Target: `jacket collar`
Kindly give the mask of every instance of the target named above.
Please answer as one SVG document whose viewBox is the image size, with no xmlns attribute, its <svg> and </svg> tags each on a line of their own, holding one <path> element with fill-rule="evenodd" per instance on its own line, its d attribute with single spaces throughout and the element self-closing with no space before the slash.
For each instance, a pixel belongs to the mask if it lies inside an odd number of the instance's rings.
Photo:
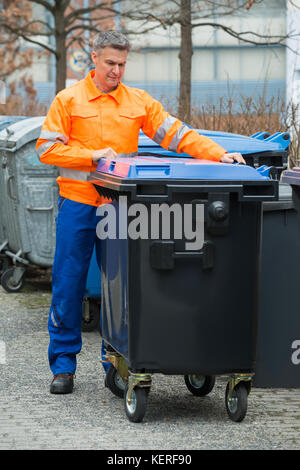
<svg viewBox="0 0 300 470">
<path fill-rule="evenodd" d="M 94 83 L 93 78 L 95 74 L 95 70 L 91 70 L 85 78 L 84 83 L 86 87 L 88 96 L 88 101 L 91 101 L 102 96 L 110 96 L 120 104 L 120 95 L 122 85 L 120 81 L 117 87 L 117 88 L 112 91 L 108 93 L 104 93 L 99 90 Z"/>
</svg>

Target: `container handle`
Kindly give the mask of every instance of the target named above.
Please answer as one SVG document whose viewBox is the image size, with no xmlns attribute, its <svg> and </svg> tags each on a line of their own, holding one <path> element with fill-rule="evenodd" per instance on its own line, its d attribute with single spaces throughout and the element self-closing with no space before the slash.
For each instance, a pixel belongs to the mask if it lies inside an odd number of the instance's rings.
<svg viewBox="0 0 300 470">
<path fill-rule="evenodd" d="M 175 259 L 193 259 L 198 258 L 202 260 L 202 269 L 210 269 L 214 267 L 215 249 L 215 245 L 209 241 L 204 243 L 201 251 L 185 251 L 181 252 L 175 251 L 175 241 L 166 241 L 156 241 L 151 244 L 150 249 L 150 263 L 153 269 L 166 270 L 174 269 L 175 265 Z"/>
<path fill-rule="evenodd" d="M 52 211 L 54 209 L 54 205 L 52 205 L 48 207 L 32 207 L 28 206 L 27 205 L 26 210 L 31 211 Z"/>
<path fill-rule="evenodd" d="M 11 175 L 7 178 L 6 185 L 7 193 L 10 199 L 14 201 L 17 201 L 17 199 L 13 194 L 11 186 L 11 181 L 13 180 L 14 176 L 15 175 Z"/>
</svg>

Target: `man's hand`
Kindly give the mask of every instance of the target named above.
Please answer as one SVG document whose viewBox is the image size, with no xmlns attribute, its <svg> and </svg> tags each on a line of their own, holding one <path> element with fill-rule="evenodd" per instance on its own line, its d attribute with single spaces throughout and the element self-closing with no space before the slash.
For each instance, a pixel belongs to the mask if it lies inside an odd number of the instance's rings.
<svg viewBox="0 0 300 470">
<path fill-rule="evenodd" d="M 106 149 L 97 150 L 93 152 L 92 158 L 93 162 L 97 162 L 102 158 L 117 158 L 118 156 L 118 154 L 111 148 L 104 148 Z"/>
<path fill-rule="evenodd" d="M 239 163 L 246 164 L 246 162 L 240 153 L 226 153 L 221 157 L 220 161 L 224 163 L 232 163 L 235 161 L 237 161 Z"/>
</svg>

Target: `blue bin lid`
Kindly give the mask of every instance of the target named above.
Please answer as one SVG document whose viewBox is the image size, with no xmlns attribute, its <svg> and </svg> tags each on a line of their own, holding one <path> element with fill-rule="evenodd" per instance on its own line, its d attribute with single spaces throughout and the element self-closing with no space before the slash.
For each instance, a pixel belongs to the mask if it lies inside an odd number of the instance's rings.
<svg viewBox="0 0 300 470">
<path fill-rule="evenodd" d="M 282 182 L 291 184 L 292 185 L 300 185 L 300 167 L 294 167 L 293 169 L 284 171 L 282 175 Z"/>
<path fill-rule="evenodd" d="M 213 180 L 240 181 L 253 180 L 258 181 L 269 180 L 269 177 L 265 176 L 264 167 L 262 172 L 246 165 L 222 163 L 199 159 L 191 158 L 170 157 L 166 158 L 162 158 L 153 156 L 138 156 L 130 158 L 122 157 L 115 159 L 101 159 L 97 166 L 96 172 L 124 179 L 144 179 L 148 179 L 199 180 Z"/>
<path fill-rule="evenodd" d="M 244 155 L 251 154 L 256 154 L 266 152 L 282 152 L 286 150 L 290 143 L 290 135 L 286 132 L 278 132 L 267 137 L 268 133 L 264 132 L 259 132 L 250 137 L 242 135 L 217 131 L 211 131 L 199 129 L 195 129 L 199 135 L 203 135 L 210 138 L 230 153 L 233 152 L 239 152 Z M 139 141 L 139 152 L 156 152 L 161 155 L 176 156 L 188 156 L 185 154 L 179 154 L 175 152 L 171 152 L 162 148 L 142 132 L 140 132 Z"/>
</svg>

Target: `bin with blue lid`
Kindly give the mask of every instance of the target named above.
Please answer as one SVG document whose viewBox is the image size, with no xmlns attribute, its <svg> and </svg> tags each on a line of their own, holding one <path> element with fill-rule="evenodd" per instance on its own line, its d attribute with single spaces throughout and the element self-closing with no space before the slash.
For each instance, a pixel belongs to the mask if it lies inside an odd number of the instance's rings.
<svg viewBox="0 0 300 470">
<path fill-rule="evenodd" d="M 287 171 L 283 172 L 282 178 L 282 182 L 291 185 L 292 189 L 292 196 L 300 221 L 300 167 L 294 167 L 293 169 L 285 170 Z"/>
<path fill-rule="evenodd" d="M 188 390 L 195 395 L 204 396 L 212 390 L 216 375 L 229 374 L 225 395 L 227 413 L 233 421 L 242 421 L 246 414 L 247 400 L 255 367 L 259 293 L 259 278 L 261 247 L 262 202 L 278 200 L 278 183 L 249 166 L 224 164 L 189 158 L 161 158 L 150 156 L 101 160 L 96 170 L 89 178 L 101 195 L 109 198 L 107 204 L 100 209 L 102 217 L 96 233 L 103 239 L 101 256 L 102 336 L 107 345 L 106 360 L 111 364 L 108 385 L 112 392 L 119 396 L 124 395 L 125 411 L 130 421 L 139 422 L 144 417 L 152 375 L 157 373 L 183 375 Z"/>
<path fill-rule="evenodd" d="M 263 217 L 260 292 L 258 330 L 257 355 L 253 388 L 300 388 L 300 327 L 299 298 L 298 294 L 300 274 L 300 241 L 299 230 L 300 226 L 297 220 L 297 212 L 292 197 L 292 188 L 288 183 L 279 182 L 279 201 L 269 201 L 263 202 Z"/>
<path fill-rule="evenodd" d="M 257 169 L 258 168 L 265 165 L 272 168 L 272 177 L 279 180 L 281 175 L 282 171 L 287 169 L 288 163 L 288 149 L 290 142 L 290 134 L 287 132 L 277 132 L 271 135 L 269 132 L 258 132 L 250 136 L 218 131 L 212 131 L 200 129 L 194 129 L 201 135 L 205 135 L 227 150 L 229 153 L 234 152 L 238 152 L 242 154 L 247 164 Z M 176 153 L 161 147 L 148 137 L 141 131 L 139 139 L 139 154 L 148 154 L 165 156 L 176 156 L 189 157 L 189 155 Z"/>
<path fill-rule="evenodd" d="M 255 374 L 253 385 L 258 388 L 300 388 L 300 334 L 299 296 L 298 296 L 300 272 L 300 168 L 293 168 L 283 172 L 279 189 L 279 201 L 263 202 L 263 228 L 260 295 L 258 333 L 257 356 Z"/>
<path fill-rule="evenodd" d="M 98 265 L 96 251 L 94 248 L 90 263 L 87 277 L 86 286 L 82 307 L 82 325 L 81 327 L 82 331 L 88 332 L 96 330 L 100 332 L 100 320 L 101 298 L 101 274 Z"/>
</svg>

